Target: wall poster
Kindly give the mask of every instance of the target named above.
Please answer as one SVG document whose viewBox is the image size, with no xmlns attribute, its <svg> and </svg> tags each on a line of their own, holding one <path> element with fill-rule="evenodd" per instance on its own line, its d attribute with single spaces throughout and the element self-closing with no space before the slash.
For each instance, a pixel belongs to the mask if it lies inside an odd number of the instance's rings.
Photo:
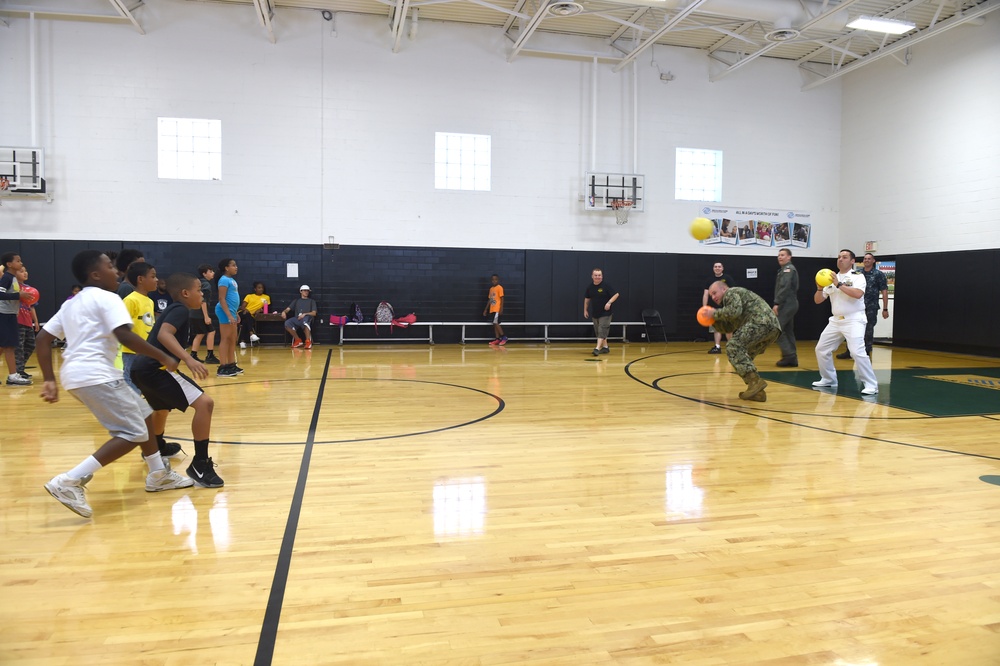
<svg viewBox="0 0 1000 666">
<path fill-rule="evenodd" d="M 785 247 L 809 248 L 811 241 L 811 214 L 803 211 L 796 211 L 737 207 L 705 206 L 700 211 L 698 216 L 712 220 L 715 228 L 711 237 L 699 242 L 706 245 Z"/>
</svg>

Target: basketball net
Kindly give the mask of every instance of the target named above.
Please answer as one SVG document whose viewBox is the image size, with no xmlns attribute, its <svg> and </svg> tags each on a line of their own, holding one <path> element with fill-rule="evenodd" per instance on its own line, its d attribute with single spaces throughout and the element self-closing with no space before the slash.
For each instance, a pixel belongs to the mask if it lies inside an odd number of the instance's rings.
<svg viewBox="0 0 1000 666">
<path fill-rule="evenodd" d="M 627 199 L 616 199 L 611 202 L 611 205 L 616 217 L 616 223 L 619 225 L 627 224 L 629 213 L 634 204 L 633 200 Z"/>
</svg>

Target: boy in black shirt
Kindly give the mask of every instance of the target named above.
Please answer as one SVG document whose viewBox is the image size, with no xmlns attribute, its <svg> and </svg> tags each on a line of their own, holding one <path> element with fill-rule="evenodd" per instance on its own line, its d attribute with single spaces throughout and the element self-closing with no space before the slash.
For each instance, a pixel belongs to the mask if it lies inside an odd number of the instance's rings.
<svg viewBox="0 0 1000 666">
<path fill-rule="evenodd" d="M 190 405 L 196 411 L 191 424 L 195 453 L 186 474 L 199 486 L 212 488 L 222 487 L 224 483 L 214 470 L 215 465 L 208 455 L 211 423 L 214 401 L 193 380 L 177 371 L 169 372 L 150 357 L 148 364 L 137 358 L 132 367 L 132 379 L 154 411 L 153 420 L 155 432 L 162 432 L 168 412 L 174 408 L 185 412 Z M 199 279 L 191 274 L 173 274 L 167 281 L 167 290 L 174 301 L 157 319 L 148 339 L 150 344 L 185 363 L 197 378 L 204 379 L 209 375 L 204 365 L 185 351 L 181 340 L 187 340 L 189 317 L 188 310 L 200 308 L 203 298 Z"/>
</svg>

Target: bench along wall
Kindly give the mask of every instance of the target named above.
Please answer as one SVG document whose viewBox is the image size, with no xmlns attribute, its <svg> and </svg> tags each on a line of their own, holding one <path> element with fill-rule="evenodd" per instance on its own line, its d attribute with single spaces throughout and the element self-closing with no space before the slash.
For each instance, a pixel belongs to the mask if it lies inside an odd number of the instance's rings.
<svg viewBox="0 0 1000 666">
<path fill-rule="evenodd" d="M 481 319 L 492 272 L 498 273 L 506 292 L 505 318 L 512 321 L 555 322 L 582 321 L 583 295 L 593 268 L 602 267 L 606 279 L 622 294 L 614 310 L 619 321 L 640 321 L 643 308 L 659 309 L 668 337 L 675 340 L 709 339 L 707 331 L 694 320 L 715 257 L 664 253 L 600 252 L 474 248 L 424 248 L 369 246 L 343 246 L 335 251 L 315 245 L 271 245 L 144 242 L 128 245 L 139 248 L 162 276 L 182 271 L 194 273 L 200 263 L 216 265 L 221 258 L 235 258 L 239 266 L 238 280 L 241 295 L 251 292 L 253 280 L 264 281 L 277 309 L 286 307 L 302 283 L 311 286 L 325 322 L 331 314 L 347 314 L 351 303 L 360 305 L 367 320 L 372 319 L 376 305 L 384 299 L 394 306 L 397 316 L 413 312 L 423 321 L 475 321 Z M 75 280 L 70 271 L 71 258 L 81 249 L 119 250 L 123 243 L 0 239 L 0 252 L 19 251 L 29 270 L 32 284 L 41 290 L 39 317 L 46 320 L 64 300 Z M 829 307 L 812 304 L 812 277 L 819 268 L 834 266 L 833 259 L 795 258 L 801 276 L 800 313 L 795 323 L 798 338 L 817 339 L 829 314 Z M 723 258 L 726 269 L 740 284 L 771 300 L 777 268 L 776 257 L 728 255 Z M 436 343 L 457 342 L 461 332 L 457 328 L 435 331 Z M 288 263 L 298 264 L 298 278 L 285 277 Z M 543 332 L 518 329 L 513 335 L 540 336 Z M 319 341 L 333 341 L 333 331 L 321 330 Z M 757 269 L 758 279 L 746 279 L 747 269 Z M 395 329 L 392 338 L 406 337 L 408 332 Z M 630 336 L 637 339 L 642 331 L 630 329 Z"/>
</svg>

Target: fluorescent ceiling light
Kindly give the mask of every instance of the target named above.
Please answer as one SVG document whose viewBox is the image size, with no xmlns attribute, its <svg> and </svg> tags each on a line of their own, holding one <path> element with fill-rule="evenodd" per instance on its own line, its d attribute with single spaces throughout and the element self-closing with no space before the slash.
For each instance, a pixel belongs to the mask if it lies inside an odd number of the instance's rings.
<svg viewBox="0 0 1000 666">
<path fill-rule="evenodd" d="M 853 29 L 878 32 L 897 35 L 903 34 L 917 28 L 914 22 L 891 19 L 881 18 L 866 16 L 860 16 L 846 25 Z"/>
</svg>

